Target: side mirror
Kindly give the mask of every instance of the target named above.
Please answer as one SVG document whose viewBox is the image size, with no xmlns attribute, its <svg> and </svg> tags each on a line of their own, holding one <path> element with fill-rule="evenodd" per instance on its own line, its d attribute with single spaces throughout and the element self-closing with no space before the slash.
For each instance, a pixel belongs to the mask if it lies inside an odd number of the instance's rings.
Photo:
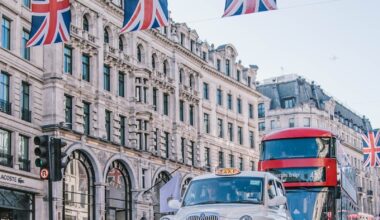
<svg viewBox="0 0 380 220">
<path fill-rule="evenodd" d="M 176 210 L 179 210 L 181 206 L 181 202 L 178 200 L 172 199 L 174 200 L 170 200 L 168 203 L 169 208 Z"/>
<path fill-rule="evenodd" d="M 276 196 L 276 197 L 270 200 L 269 199 L 268 206 L 276 206 L 285 205 L 287 201 L 287 198 L 284 196 Z"/>
</svg>

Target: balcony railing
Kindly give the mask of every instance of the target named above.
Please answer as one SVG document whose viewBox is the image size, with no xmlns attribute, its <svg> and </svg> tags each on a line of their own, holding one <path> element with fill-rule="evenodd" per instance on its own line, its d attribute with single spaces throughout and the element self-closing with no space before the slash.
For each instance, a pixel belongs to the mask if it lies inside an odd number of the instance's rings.
<svg viewBox="0 0 380 220">
<path fill-rule="evenodd" d="M 13 167 L 13 156 L 9 154 L 6 154 L 0 153 L 0 165 L 9 167 Z"/>
<path fill-rule="evenodd" d="M 24 109 L 24 107 L 21 111 L 21 119 L 28 122 L 31 122 L 31 114 L 32 112 L 28 109 Z"/>
<path fill-rule="evenodd" d="M 29 172 L 30 170 L 30 160 L 26 159 L 19 158 L 19 160 L 18 160 L 20 164 L 19 167 L 19 169 L 25 171 Z"/>
<path fill-rule="evenodd" d="M 5 113 L 7 114 L 11 114 L 11 103 L 7 101 L 0 99 L 0 111 Z"/>
</svg>

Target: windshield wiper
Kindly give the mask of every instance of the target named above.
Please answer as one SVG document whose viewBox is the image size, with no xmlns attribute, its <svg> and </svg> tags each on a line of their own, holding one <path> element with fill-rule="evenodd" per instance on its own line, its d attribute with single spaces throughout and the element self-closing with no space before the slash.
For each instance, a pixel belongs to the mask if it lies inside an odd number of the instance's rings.
<svg viewBox="0 0 380 220">
<path fill-rule="evenodd" d="M 261 202 L 257 201 L 259 202 L 257 202 L 250 200 L 241 200 L 237 201 L 234 201 L 230 203 L 235 203 L 250 204 L 261 204 Z"/>
</svg>

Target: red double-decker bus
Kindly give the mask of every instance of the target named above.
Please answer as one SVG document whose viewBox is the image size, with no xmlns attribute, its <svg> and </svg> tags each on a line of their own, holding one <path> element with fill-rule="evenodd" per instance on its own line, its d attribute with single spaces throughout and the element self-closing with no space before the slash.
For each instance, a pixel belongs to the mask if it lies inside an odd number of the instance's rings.
<svg viewBox="0 0 380 220">
<path fill-rule="evenodd" d="M 336 208 L 337 204 L 336 200 L 340 193 L 338 182 L 338 174 L 336 154 L 336 141 L 333 134 L 329 131 L 319 129 L 307 128 L 295 128 L 283 130 L 266 135 L 263 139 L 261 151 L 261 156 L 259 164 L 259 170 L 271 172 L 278 176 L 283 182 L 287 192 L 289 210 L 292 214 L 293 220 L 329 220 L 336 219 Z"/>
</svg>

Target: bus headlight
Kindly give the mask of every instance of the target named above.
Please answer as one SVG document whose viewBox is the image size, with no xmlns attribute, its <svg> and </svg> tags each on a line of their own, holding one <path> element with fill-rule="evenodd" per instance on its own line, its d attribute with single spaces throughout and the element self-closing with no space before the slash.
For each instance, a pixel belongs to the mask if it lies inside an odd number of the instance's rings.
<svg viewBox="0 0 380 220">
<path fill-rule="evenodd" d="M 240 220 L 253 220 L 252 217 L 248 216 L 249 215 L 245 215 L 241 217 Z"/>
</svg>

